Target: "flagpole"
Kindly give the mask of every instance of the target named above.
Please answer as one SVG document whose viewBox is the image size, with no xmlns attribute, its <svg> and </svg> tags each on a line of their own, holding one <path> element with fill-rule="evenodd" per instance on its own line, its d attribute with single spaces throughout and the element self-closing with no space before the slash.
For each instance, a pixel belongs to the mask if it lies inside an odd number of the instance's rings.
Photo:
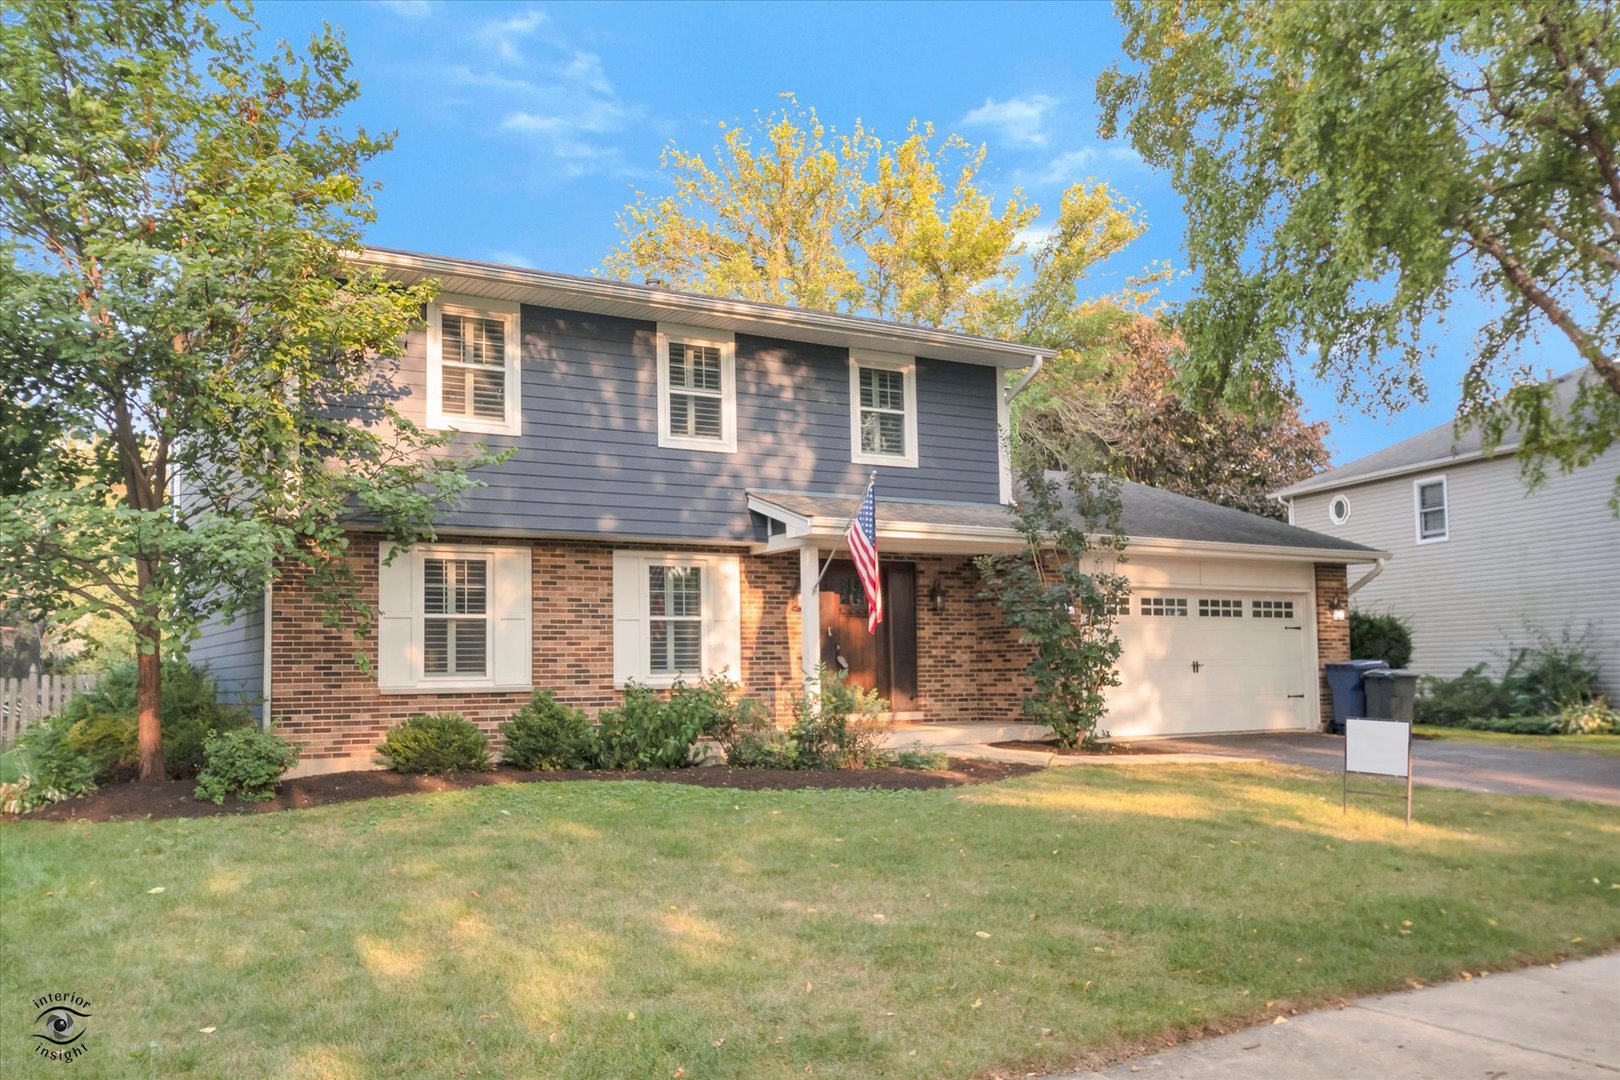
<svg viewBox="0 0 1620 1080">
<path fill-rule="evenodd" d="M 875 483 L 878 474 L 875 468 L 869 475 L 868 483 L 857 501 L 856 510 L 846 523 L 845 529 L 840 531 L 839 538 L 846 536 L 849 528 L 855 521 L 865 500 L 866 495 Z M 836 542 L 833 548 L 822 568 L 811 591 L 818 592 L 820 585 L 838 550 L 838 546 Z"/>
</svg>

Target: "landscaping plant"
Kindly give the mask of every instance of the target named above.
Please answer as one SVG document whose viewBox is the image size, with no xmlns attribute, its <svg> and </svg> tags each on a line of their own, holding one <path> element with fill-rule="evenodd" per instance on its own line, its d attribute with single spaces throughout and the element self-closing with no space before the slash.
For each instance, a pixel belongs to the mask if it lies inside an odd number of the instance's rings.
<svg viewBox="0 0 1620 1080">
<path fill-rule="evenodd" d="M 273 797 L 284 773 L 296 764 L 301 749 L 270 733 L 253 727 L 222 732 L 209 732 L 204 741 L 204 762 L 193 797 L 222 805 L 226 797 L 233 794 L 246 802 L 264 801 Z"/>
<path fill-rule="evenodd" d="M 480 729 L 457 713 L 415 715 L 389 731 L 376 752 L 396 772 L 434 775 L 453 772 L 481 772 L 490 769 L 488 738 Z"/>
<path fill-rule="evenodd" d="M 630 681 L 625 687 L 623 704 L 599 714 L 597 734 L 597 766 L 608 769 L 674 769 L 696 764 L 695 747 L 705 737 L 724 739 L 737 729 L 740 717 L 752 717 L 755 704 L 740 696 L 740 685 L 717 673 L 694 685 L 678 678 L 666 697 L 656 690 Z"/>
<path fill-rule="evenodd" d="M 928 771 L 940 771 L 948 768 L 949 760 L 946 754 L 928 749 L 919 742 L 907 748 L 894 752 L 888 756 L 887 763 L 900 768 Z"/>
<path fill-rule="evenodd" d="M 543 771 L 593 768 L 597 757 L 595 731 L 584 712 L 558 702 L 550 691 L 536 691 L 529 702 L 510 719 L 499 726 L 504 742 L 501 757 L 502 763 L 518 768 Z"/>
<path fill-rule="evenodd" d="M 1383 660 L 1393 669 L 1406 668 L 1410 662 L 1413 650 L 1410 628 L 1404 620 L 1393 614 L 1376 614 L 1353 610 L 1349 613 L 1350 653 L 1351 659 L 1366 659 Z"/>
<path fill-rule="evenodd" d="M 1582 643 L 1566 632 L 1557 639 L 1540 634 L 1535 645 L 1511 650 L 1500 679 L 1492 678 L 1484 664 L 1474 665 L 1452 680 L 1427 675 L 1420 682 L 1420 692 L 1414 707 L 1418 723 L 1534 734 L 1555 733 L 1549 730 L 1556 715 L 1598 700 L 1598 675 Z"/>
<path fill-rule="evenodd" d="M 802 690 L 793 697 L 794 723 L 787 729 L 780 728 L 761 712 L 739 724 L 723 743 L 727 764 L 735 768 L 814 769 L 835 768 L 864 768 L 885 763 L 885 756 L 876 746 L 883 729 L 878 717 L 889 711 L 889 704 L 878 694 L 848 682 L 847 672 L 821 667 L 819 674 L 820 693 L 814 696 Z"/>
<path fill-rule="evenodd" d="M 1023 490 L 1013 510 L 1014 524 L 1026 541 L 1026 551 L 978 559 L 986 586 L 983 594 L 998 601 L 1006 621 L 1034 651 L 1026 671 L 1035 687 L 1023 702 L 1023 711 L 1035 722 L 1049 726 L 1062 747 L 1094 747 L 1106 733 L 1099 730 L 1108 688 L 1118 684 L 1116 666 L 1122 646 L 1113 628 L 1113 613 L 1127 597 L 1127 580 L 1116 571 L 1104 568 L 1124 545 L 1118 526 L 1118 490 L 1115 484 L 1074 467 L 1067 474 L 1067 494 L 1057 477 L 1027 463 L 1021 470 Z"/>
<path fill-rule="evenodd" d="M 110 669 L 93 688 L 73 696 L 58 718 L 48 721 L 68 724 L 67 743 L 91 758 L 100 784 L 133 777 L 138 769 L 138 676 L 136 663 L 126 663 Z M 218 685 L 208 670 L 178 658 L 163 662 L 162 699 L 163 725 L 162 738 L 166 775 L 174 780 L 195 777 L 203 765 L 203 744 L 207 733 L 253 727 L 254 720 L 246 707 L 219 701 Z"/>
</svg>

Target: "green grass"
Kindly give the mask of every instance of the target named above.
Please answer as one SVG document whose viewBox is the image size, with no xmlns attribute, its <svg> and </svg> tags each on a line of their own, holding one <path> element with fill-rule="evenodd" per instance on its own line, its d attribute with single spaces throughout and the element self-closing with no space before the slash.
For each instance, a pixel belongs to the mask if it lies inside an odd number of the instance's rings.
<svg viewBox="0 0 1620 1080">
<path fill-rule="evenodd" d="M 1471 742 L 1508 748 L 1557 751 L 1616 757 L 1620 757 L 1620 736 L 1599 734 L 1573 735 L 1528 735 L 1429 725 L 1414 725 L 1414 734 L 1421 738 Z"/>
<path fill-rule="evenodd" d="M 1410 831 L 1393 800 L 1363 799 L 1342 815 L 1337 776 L 1258 764 L 1060 768 L 999 785 L 923 792 L 742 792 L 645 783 L 532 784 L 398 798 L 268 816 L 64 826 L 31 821 L 1 825 L 0 934 L 0 1074 L 24 1075 L 32 996 L 60 989 L 89 997 L 94 1015 L 74 1076 L 383 1078 L 401 1076 L 704 1077 L 971 1077 L 993 1069 L 1052 1068 L 1169 1032 L 1261 1020 L 1281 1008 L 1620 946 L 1620 809 L 1420 788 Z"/>
</svg>

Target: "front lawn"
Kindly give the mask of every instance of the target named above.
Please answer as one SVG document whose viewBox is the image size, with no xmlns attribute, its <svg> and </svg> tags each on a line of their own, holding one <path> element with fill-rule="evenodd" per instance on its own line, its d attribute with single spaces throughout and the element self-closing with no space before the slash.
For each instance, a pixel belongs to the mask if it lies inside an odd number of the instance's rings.
<svg viewBox="0 0 1620 1080">
<path fill-rule="evenodd" d="M 1586 804 L 1418 789 L 1415 826 L 1403 828 L 1395 801 L 1365 799 L 1341 815 L 1338 777 L 1260 764 L 1063 768 L 996 785 L 940 791 L 736 791 L 650 783 L 528 784 L 377 800 L 267 816 L 100 824 L 0 824 L 0 970 L 12 1004 L 52 991 L 83 994 L 94 1006 L 76 1076 L 155 1076 L 955 1077 L 1060 1065 L 1178 1032 L 1256 1021 L 1295 1005 L 1620 946 L 1620 810 Z M 17 1076 L 33 1013 L 8 1007 L 0 1024 L 0 1072 Z"/>
<path fill-rule="evenodd" d="M 1620 736 L 1603 734 L 1541 735 L 1520 734 L 1431 725 L 1414 725 L 1414 734 L 1420 738 L 1470 742 L 1507 748 L 1558 751 L 1616 757 L 1620 757 Z"/>
</svg>

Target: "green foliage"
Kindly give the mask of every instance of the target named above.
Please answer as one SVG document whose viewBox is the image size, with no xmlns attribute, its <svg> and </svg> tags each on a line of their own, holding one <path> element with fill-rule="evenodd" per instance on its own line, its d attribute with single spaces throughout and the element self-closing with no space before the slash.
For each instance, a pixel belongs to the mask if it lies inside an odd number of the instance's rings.
<svg viewBox="0 0 1620 1080">
<path fill-rule="evenodd" d="M 1106 734 L 1097 727 L 1106 710 L 1106 688 L 1119 684 L 1116 666 L 1122 648 L 1113 627 L 1113 610 L 1126 599 L 1127 581 L 1108 565 L 1124 543 L 1118 528 L 1118 491 L 1113 485 L 1076 468 L 1069 471 L 1067 494 L 1031 460 L 1022 466 L 1022 490 L 1014 512 L 1014 523 L 1027 542 L 1026 552 L 977 560 L 986 585 L 983 595 L 998 601 L 1008 626 L 1018 631 L 1035 653 L 1026 671 L 1035 685 L 1022 707 L 1033 722 L 1048 725 L 1061 745 L 1093 747 Z"/>
<path fill-rule="evenodd" d="M 887 757 L 887 763 L 900 768 L 928 771 L 940 771 L 949 767 L 949 757 L 941 752 L 929 750 L 919 742 L 912 746 L 892 753 Z"/>
<path fill-rule="evenodd" d="M 822 667 L 819 672 L 820 694 L 813 696 L 801 689 L 793 699 L 795 722 L 787 729 L 779 728 L 761 712 L 738 723 L 722 742 L 727 764 L 736 768 L 810 769 L 865 768 L 885 763 L 885 756 L 876 746 L 883 729 L 878 717 L 890 710 L 882 696 L 849 683 L 846 672 Z"/>
<path fill-rule="evenodd" d="M 1351 659 L 1377 659 L 1386 661 L 1391 668 L 1404 669 L 1410 664 L 1412 653 L 1412 638 L 1408 623 L 1395 614 L 1376 614 L 1353 610 L 1349 613 L 1350 653 Z"/>
<path fill-rule="evenodd" d="M 593 767 L 596 759 L 596 742 L 594 729 L 583 711 L 559 703 L 549 691 L 536 691 L 529 702 L 509 720 L 499 726 L 505 742 L 501 754 L 502 763 L 521 769 L 538 770 L 580 769 Z"/>
<path fill-rule="evenodd" d="M 483 772 L 491 767 L 487 735 L 458 713 L 416 715 L 390 730 L 376 750 L 390 769 L 403 773 L 434 775 L 453 772 Z"/>
<path fill-rule="evenodd" d="M 1429 332 L 1455 299 L 1484 294 L 1497 314 L 1480 335 L 1462 386 L 1461 421 L 1479 422 L 1492 446 L 1515 426 L 1527 480 L 1538 483 L 1549 460 L 1567 470 L 1595 461 L 1620 435 L 1620 279 L 1620 101 L 1612 77 L 1620 67 L 1620 9 L 1611 3 L 1447 4 L 1405 0 L 1377 3 L 1232 4 L 1221 0 L 1120 0 L 1124 51 L 1135 66 L 1115 65 L 1098 79 L 1103 137 L 1124 133 L 1149 165 L 1167 169 L 1187 208 L 1186 250 L 1199 287 L 1180 314 L 1192 373 L 1236 399 L 1264 397 L 1288 381 L 1294 357 L 1313 355 L 1316 374 L 1337 383 L 1343 401 L 1397 405 L 1423 394 L 1421 363 L 1441 337 Z M 1515 377 L 1518 347 L 1547 329 L 1562 335 L 1590 367 L 1569 408 L 1557 407 L 1551 387 Z M 1516 385 L 1496 404 L 1497 389 L 1511 376 Z"/>
<path fill-rule="evenodd" d="M 597 767 L 608 769 L 673 769 L 695 764 L 694 750 L 700 738 L 726 738 L 754 715 L 758 705 L 740 696 L 740 685 L 717 673 L 692 686 L 678 678 L 666 697 L 658 691 L 632 682 L 625 686 L 623 703 L 617 708 L 603 711 L 598 717 L 597 746 Z"/>
<path fill-rule="evenodd" d="M 1490 677 L 1484 664 L 1474 665 L 1454 679 L 1423 677 L 1415 704 L 1415 716 L 1418 723 L 1545 735 L 1557 717 L 1570 710 L 1573 724 L 1584 714 L 1579 708 L 1598 700 L 1598 675 L 1582 644 L 1566 632 L 1556 640 L 1542 633 L 1534 646 L 1512 649 L 1500 680 Z M 1524 720 L 1524 725 L 1498 724 L 1510 720 Z"/>
<path fill-rule="evenodd" d="M 204 741 L 204 763 L 193 797 L 222 805 L 226 797 L 233 794 L 248 802 L 264 801 L 274 797 L 283 774 L 297 763 L 301 749 L 270 733 L 253 727 L 222 732 L 209 732 Z"/>
<path fill-rule="evenodd" d="M 97 788 L 95 763 L 69 744 L 67 737 L 70 726 L 54 718 L 28 727 L 20 736 L 12 755 L 20 776 L 13 783 L 0 785 L 0 812 L 25 813 L 62 800 L 91 793 Z"/>
<path fill-rule="evenodd" d="M 190 637 L 206 618 L 254 609 L 276 564 L 300 563 L 329 612 L 364 633 L 372 610 L 354 583 L 345 525 L 362 512 L 397 542 L 429 537 L 433 512 L 473 482 L 467 470 L 489 456 L 446 452 L 451 435 L 425 433 L 398 413 L 390 386 L 407 330 L 418 322 L 432 286 L 402 287 L 351 260 L 374 213 L 364 167 L 393 140 L 344 127 L 342 113 L 358 96 L 342 37 L 326 27 L 304 49 L 258 47 L 249 24 L 226 9 L 184 4 L 133 4 L 104 1 L 8 6 L 0 27 L 0 384 L 7 418 L 23 415 L 25 476 L 0 496 L 0 595 L 32 617 L 113 616 L 130 625 L 143 656 Z M 182 474 L 186 498 L 170 497 Z"/>
<path fill-rule="evenodd" d="M 206 669 L 178 660 L 168 660 L 162 666 L 163 747 L 167 773 L 174 780 L 196 776 L 203 764 L 203 743 L 207 733 L 251 727 L 254 722 L 247 708 L 218 701 L 218 685 Z M 102 782 L 130 778 L 137 764 L 136 744 L 138 681 L 135 663 L 124 663 L 107 671 L 93 689 L 75 695 L 57 720 L 69 725 L 68 741 L 91 757 Z"/>
<path fill-rule="evenodd" d="M 1606 700 L 1600 698 L 1593 701 L 1568 705 L 1553 718 L 1552 733 L 1566 735 L 1605 734 L 1620 735 L 1620 711 L 1610 708 Z"/>
</svg>

